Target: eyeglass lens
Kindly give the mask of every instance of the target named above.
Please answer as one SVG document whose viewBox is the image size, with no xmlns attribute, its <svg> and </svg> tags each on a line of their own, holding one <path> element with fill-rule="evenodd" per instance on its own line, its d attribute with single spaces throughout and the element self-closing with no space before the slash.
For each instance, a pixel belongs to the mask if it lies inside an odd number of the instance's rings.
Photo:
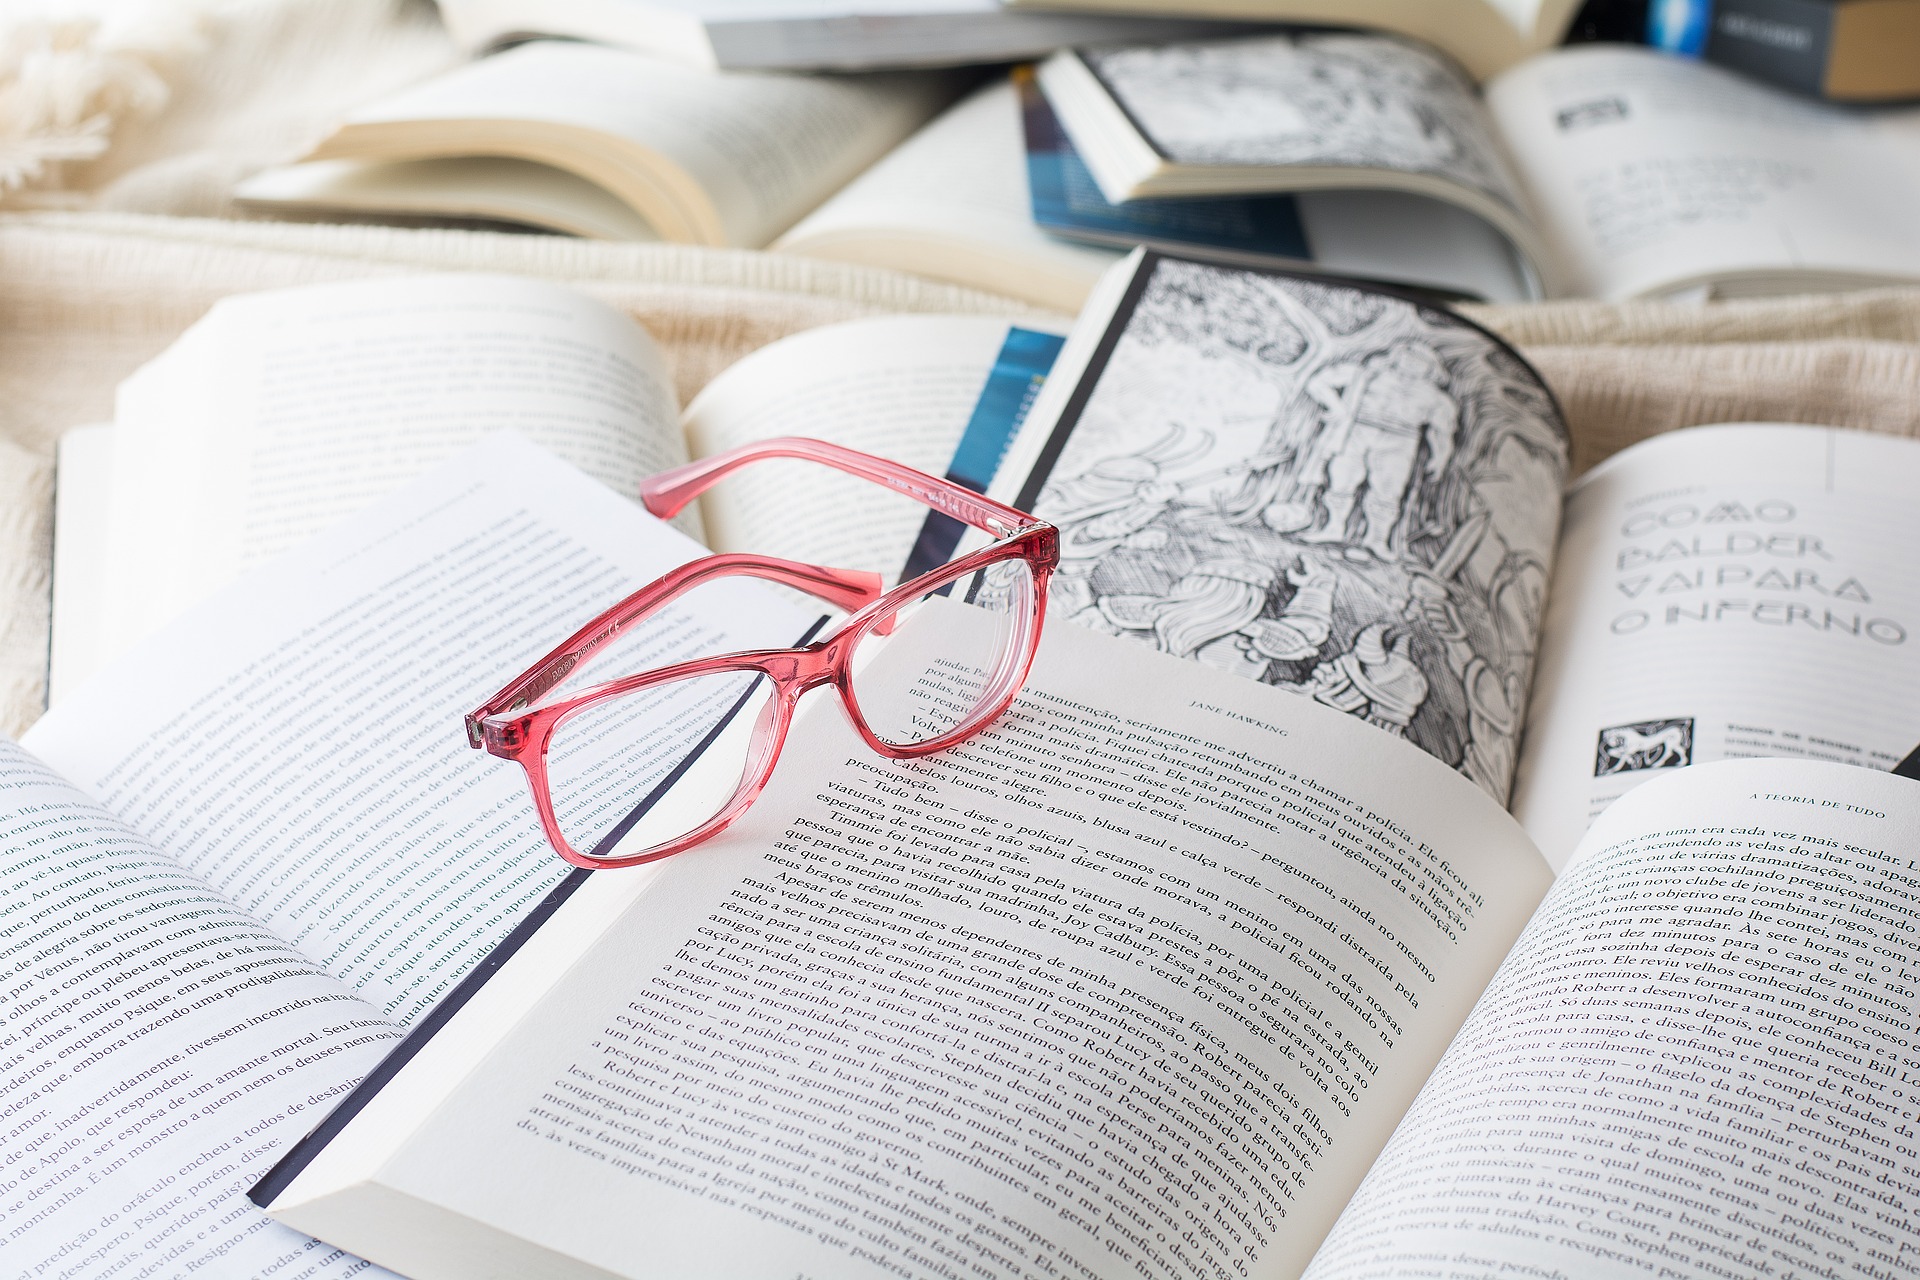
<svg viewBox="0 0 1920 1280">
<path fill-rule="evenodd" d="M 676 841 L 719 815 L 763 769 L 776 689 L 770 677 L 741 670 L 664 682 L 590 704 L 559 725 L 546 755 L 548 790 L 562 833 L 574 849 L 595 858 L 630 857 Z M 1026 560 L 1015 557 L 947 583 L 905 604 L 860 638 L 852 656 L 852 692 L 858 713 L 878 740 L 906 748 L 942 738 L 980 718 L 1002 699 L 1024 664 L 1035 613 L 1035 584 Z"/>
</svg>

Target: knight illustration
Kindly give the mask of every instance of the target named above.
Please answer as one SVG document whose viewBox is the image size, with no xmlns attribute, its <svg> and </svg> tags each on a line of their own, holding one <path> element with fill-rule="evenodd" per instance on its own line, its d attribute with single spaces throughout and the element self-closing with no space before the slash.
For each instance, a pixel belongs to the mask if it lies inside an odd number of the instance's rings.
<svg viewBox="0 0 1920 1280">
<path fill-rule="evenodd" d="M 1425 479 L 1437 480 L 1452 457 L 1460 424 L 1458 407 L 1446 391 L 1448 376 L 1439 355 L 1428 343 L 1412 339 L 1400 341 L 1362 361 L 1331 364 L 1309 379 L 1304 390 L 1322 409 L 1324 430 L 1302 472 L 1305 484 L 1324 484 L 1322 521 L 1299 537 L 1309 543 L 1347 543 L 1357 536 L 1353 551 L 1386 563 L 1398 559 L 1392 537 L 1405 509 L 1423 444 L 1426 450 Z M 1357 503 L 1360 516 L 1359 529 L 1348 534 Z"/>
</svg>

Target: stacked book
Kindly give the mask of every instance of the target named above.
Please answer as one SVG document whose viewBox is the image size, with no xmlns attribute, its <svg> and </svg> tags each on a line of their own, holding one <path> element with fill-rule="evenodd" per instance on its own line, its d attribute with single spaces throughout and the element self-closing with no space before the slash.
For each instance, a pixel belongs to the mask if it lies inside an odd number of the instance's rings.
<svg viewBox="0 0 1920 1280">
<path fill-rule="evenodd" d="M 1681 57 L 1644 45 L 1683 5 L 1620 15 L 1557 0 L 1043 0 L 441 0 L 470 64 L 357 112 L 301 162 L 256 176 L 242 194 L 263 211 L 490 221 L 612 240 L 774 249 L 993 289 L 1079 318 L 879 317 L 804 331 L 739 360 L 683 406 L 667 352 L 621 312 L 556 283 L 486 275 L 387 277 L 226 299 L 120 388 L 112 425 L 69 432 L 59 456 L 49 713 L 18 744 L 0 740 L 0 1257 L 23 1277 L 417 1277 L 1094 1280 L 1913 1276 L 1920 1265 L 1920 791 L 1895 768 L 1920 732 L 1919 443 L 1809 425 L 1723 422 L 1653 438 L 1580 475 L 1561 405 L 1522 353 L 1449 306 L 1455 300 L 1760 294 L 1920 279 L 1920 115 L 1818 102 L 1899 92 L 1859 49 L 1892 46 L 1906 1 L 1799 0 L 1823 71 L 1796 97 L 1720 65 L 1740 38 L 1794 46 L 1799 19 L 1721 6 Z M 815 691 L 754 809 L 697 848 L 647 867 L 573 871 L 553 855 L 519 773 L 469 747 L 462 716 L 589 618 L 709 552 L 760 552 L 886 582 L 946 561 L 964 534 L 920 502 L 790 459 L 732 474 L 668 524 L 626 499 L 651 473 L 787 435 L 891 456 L 1051 521 L 1060 538 L 1032 675 L 1003 718 L 955 749 L 911 760 L 881 755 Z M 775 589 L 737 580 L 596 634 L 624 675 L 674 660 L 782 648 L 837 622 Z M 951 698 L 949 642 L 982 599 L 956 590 L 932 613 L 888 615 L 871 672 L 909 655 L 928 678 L 886 694 L 908 720 Z M 640 717 L 603 753 L 667 806 L 694 798 L 701 748 Z M 536 703 L 616 672 L 561 668 Z M 1560 43 L 1613 21 L 1634 43 Z"/>
<path fill-rule="evenodd" d="M 524 40 L 352 115 L 302 163 L 260 174 L 241 188 L 243 202 L 280 212 L 489 219 L 588 236 L 778 250 L 909 271 L 1073 312 L 1118 250 L 1141 244 L 1415 288 L 1443 298 L 1507 301 L 1546 297 L 1731 296 L 1841 288 L 1920 279 L 1908 211 L 1920 204 L 1920 116 L 1903 109 L 1864 114 L 1793 95 L 1705 62 L 1618 43 L 1552 47 L 1575 20 L 1572 3 L 1290 3 L 1282 16 L 1221 0 L 1201 19 L 1032 10 L 980 0 L 923 2 L 848 13 L 812 5 L 514 4 L 507 0 L 447 0 L 448 22 L 477 48 L 533 34 L 576 38 Z M 1247 18 L 1345 22 L 1348 29 L 1248 26 Z"/>
<path fill-rule="evenodd" d="M 681 410 L 662 350 L 623 314 L 557 284 L 492 276 L 389 277 L 228 299 L 123 387 L 111 433 L 71 438 L 60 459 L 55 706 L 18 744 L 0 742 L 0 956 L 6 976 L 0 1201 L 6 1262 L 21 1276 L 355 1276 L 374 1262 L 420 1280 L 484 1277 L 1245 1277 L 1895 1275 L 1920 1244 L 1911 1213 L 1920 786 L 1890 773 L 1920 725 L 1917 443 L 1795 424 L 1722 424 L 1655 437 L 1568 484 L 1572 445 L 1554 396 L 1518 352 L 1443 306 L 1377 288 L 1140 251 L 1119 262 L 1066 334 L 980 317 L 883 317 L 801 332 L 731 366 Z M 734 474 L 671 527 L 622 495 L 658 467 L 793 432 L 881 449 L 1039 512 L 1058 526 L 1060 556 L 1032 678 L 1003 721 L 956 749 L 910 761 L 874 755 L 827 697 L 803 700 L 768 790 L 727 832 L 653 867 L 572 872 L 549 849 L 517 768 L 469 749 L 461 717 L 588 618 L 711 547 L 892 574 L 926 543 L 925 506 L 797 460 Z M 570 674 L 554 693 L 676 658 L 790 645 L 817 612 L 738 579 L 611 636 L 621 667 Z M 676 769 L 689 745 L 653 721 L 599 736 L 645 787 Z M 943 652 L 969 596 L 895 627 L 875 661 Z M 891 693 L 907 712 L 945 695 L 934 678 Z"/>
</svg>

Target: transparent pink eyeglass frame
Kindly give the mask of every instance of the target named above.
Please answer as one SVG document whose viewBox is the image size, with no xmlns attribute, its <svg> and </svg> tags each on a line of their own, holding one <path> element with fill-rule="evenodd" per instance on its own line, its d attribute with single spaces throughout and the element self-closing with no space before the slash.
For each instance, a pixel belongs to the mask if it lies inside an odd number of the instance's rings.
<svg viewBox="0 0 1920 1280">
<path fill-rule="evenodd" d="M 869 748 L 890 759 L 916 758 L 945 750 L 980 732 L 1005 711 L 1027 678 L 1040 639 L 1049 577 L 1059 561 L 1056 527 L 955 484 L 886 459 L 817 439 L 786 437 L 756 442 L 657 474 L 640 484 L 640 499 L 654 515 L 669 519 L 727 474 L 759 460 L 785 458 L 816 462 L 891 488 L 953 519 L 993 535 L 995 541 L 888 591 L 880 575 L 748 554 L 715 554 L 682 565 L 604 611 L 464 719 L 470 746 L 518 763 L 526 774 L 544 832 L 555 851 L 572 866 L 600 869 L 634 866 L 679 853 L 721 832 L 753 804 L 770 777 L 801 695 L 827 684 L 839 691 L 841 706 Z M 730 672 L 764 675 L 775 691 L 756 722 L 737 792 L 710 819 L 673 841 L 617 857 L 596 857 L 575 849 L 561 831 L 548 785 L 546 752 L 560 724 L 595 703 L 670 681 Z M 1025 561 L 1032 577 L 1031 609 L 1014 619 L 1009 655 L 966 720 L 939 737 L 907 745 L 886 743 L 868 724 L 853 693 L 850 662 L 856 647 L 869 635 L 887 635 L 898 610 L 949 584 L 1009 559 Z M 757 577 L 805 592 L 852 614 L 833 633 L 817 642 L 790 648 L 743 651 L 684 662 L 603 682 L 555 703 L 532 705 L 621 634 L 700 584 L 730 575 Z"/>
</svg>

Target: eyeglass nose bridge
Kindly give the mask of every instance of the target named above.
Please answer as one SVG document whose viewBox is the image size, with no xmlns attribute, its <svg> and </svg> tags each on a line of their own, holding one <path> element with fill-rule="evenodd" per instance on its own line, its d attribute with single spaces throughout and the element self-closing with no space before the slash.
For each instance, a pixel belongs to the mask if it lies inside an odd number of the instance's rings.
<svg viewBox="0 0 1920 1280">
<path fill-rule="evenodd" d="M 846 635 L 840 634 L 798 649 L 761 656 L 756 665 L 772 683 L 790 713 L 805 695 L 823 686 L 839 687 L 843 683 L 838 676 L 845 662 Z"/>
</svg>

